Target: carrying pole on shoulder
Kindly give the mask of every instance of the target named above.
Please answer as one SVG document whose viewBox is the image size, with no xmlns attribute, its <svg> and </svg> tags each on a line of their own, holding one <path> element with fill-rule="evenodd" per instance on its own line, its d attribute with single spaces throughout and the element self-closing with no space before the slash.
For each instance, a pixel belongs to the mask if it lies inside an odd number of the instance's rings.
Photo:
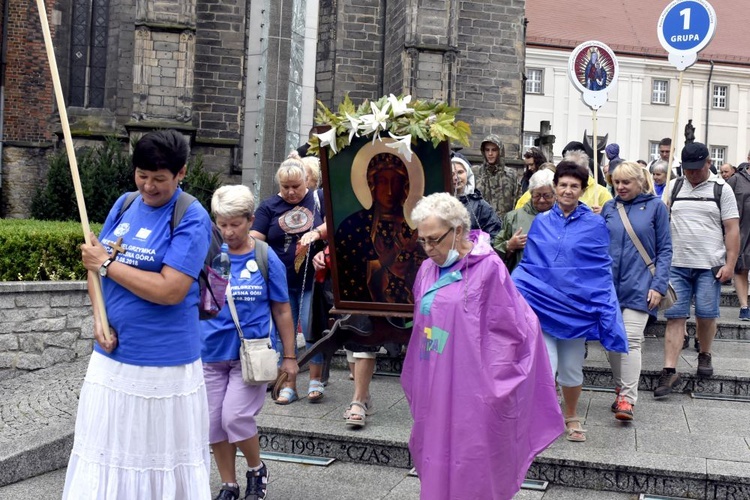
<svg viewBox="0 0 750 500">
<path fill-rule="evenodd" d="M 37 5 L 44 38 L 45 45 L 51 72 L 55 95 L 60 116 L 64 137 L 65 144 L 72 176 L 85 243 L 91 244 L 90 235 L 91 231 L 87 215 L 77 163 L 64 99 L 51 36 L 44 0 L 37 0 Z M 94 288 L 93 292 L 95 301 L 94 307 L 98 310 L 105 340 L 110 340 L 110 330 L 103 299 L 100 276 L 90 271 L 88 273 Z"/>
</svg>

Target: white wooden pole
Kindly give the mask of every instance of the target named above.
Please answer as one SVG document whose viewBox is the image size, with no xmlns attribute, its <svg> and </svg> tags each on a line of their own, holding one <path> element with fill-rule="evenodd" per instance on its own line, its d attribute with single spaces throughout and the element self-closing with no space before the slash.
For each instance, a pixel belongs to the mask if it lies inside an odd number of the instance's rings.
<svg viewBox="0 0 750 500">
<path fill-rule="evenodd" d="M 44 0 L 36 0 L 39 13 L 55 94 L 63 131 L 65 144 L 72 176 L 85 242 L 91 244 L 90 235 L 91 231 L 87 215 L 75 153 L 65 104 L 50 31 Z M 95 305 L 98 311 L 105 338 L 110 341 L 110 332 L 101 286 L 101 279 L 99 275 L 89 271 L 94 289 Z"/>
<path fill-rule="evenodd" d="M 671 139 L 672 143 L 671 144 L 669 156 L 666 180 L 665 188 L 669 191 L 669 184 L 672 172 L 672 167 L 674 156 L 674 152 L 676 148 L 677 131 L 678 127 L 680 110 L 681 94 L 684 71 L 679 71 L 679 74 L 677 86 L 676 100 L 673 124 Z M 668 192 L 667 195 L 667 205 L 671 207 L 671 192 Z"/>
<path fill-rule="evenodd" d="M 598 147 L 597 124 L 597 109 L 592 109 L 593 142 L 593 162 L 594 186 L 597 186 L 599 181 L 598 176 Z M 595 196 L 595 199 L 598 200 L 598 196 Z M 597 201 L 593 202 L 597 204 Z M 595 187 L 594 189 L 599 189 Z"/>
</svg>

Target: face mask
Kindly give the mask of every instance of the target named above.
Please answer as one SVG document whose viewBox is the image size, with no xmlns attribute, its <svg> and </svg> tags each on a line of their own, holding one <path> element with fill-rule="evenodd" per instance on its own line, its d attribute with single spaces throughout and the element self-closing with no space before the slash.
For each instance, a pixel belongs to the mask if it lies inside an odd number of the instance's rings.
<svg viewBox="0 0 750 500">
<path fill-rule="evenodd" d="M 454 233 L 452 247 L 449 251 L 447 255 L 446 259 L 441 265 L 440 263 L 438 267 L 445 268 L 452 266 L 459 258 L 459 252 L 455 249 L 456 237 L 456 232 L 454 229 Z"/>
</svg>

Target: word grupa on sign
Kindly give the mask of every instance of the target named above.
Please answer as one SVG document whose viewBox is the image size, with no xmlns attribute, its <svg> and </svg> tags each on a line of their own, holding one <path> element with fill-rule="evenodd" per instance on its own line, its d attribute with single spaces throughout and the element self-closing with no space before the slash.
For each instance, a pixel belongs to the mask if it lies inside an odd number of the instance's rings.
<svg viewBox="0 0 750 500">
<path fill-rule="evenodd" d="M 674 43 L 675 42 L 681 42 L 700 41 L 700 35 L 698 34 L 689 34 L 685 35 L 674 35 L 670 37 L 670 41 Z"/>
</svg>

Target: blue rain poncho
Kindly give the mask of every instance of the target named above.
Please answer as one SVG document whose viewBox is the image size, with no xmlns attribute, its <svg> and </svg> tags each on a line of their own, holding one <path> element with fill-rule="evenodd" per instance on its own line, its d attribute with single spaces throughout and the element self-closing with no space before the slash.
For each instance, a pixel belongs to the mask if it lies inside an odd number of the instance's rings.
<svg viewBox="0 0 750 500">
<path fill-rule="evenodd" d="M 599 340 L 606 350 L 624 353 L 628 352 L 627 339 L 620 308 L 613 282 L 611 268 L 612 262 L 609 253 L 609 235 L 604 219 L 594 213 L 585 204 L 581 204 L 566 218 L 556 203 L 552 209 L 536 217 L 530 229 L 522 261 L 511 275 L 516 286 L 538 317 L 543 331 L 553 337 L 560 339 L 585 338 L 589 340 Z"/>
</svg>

